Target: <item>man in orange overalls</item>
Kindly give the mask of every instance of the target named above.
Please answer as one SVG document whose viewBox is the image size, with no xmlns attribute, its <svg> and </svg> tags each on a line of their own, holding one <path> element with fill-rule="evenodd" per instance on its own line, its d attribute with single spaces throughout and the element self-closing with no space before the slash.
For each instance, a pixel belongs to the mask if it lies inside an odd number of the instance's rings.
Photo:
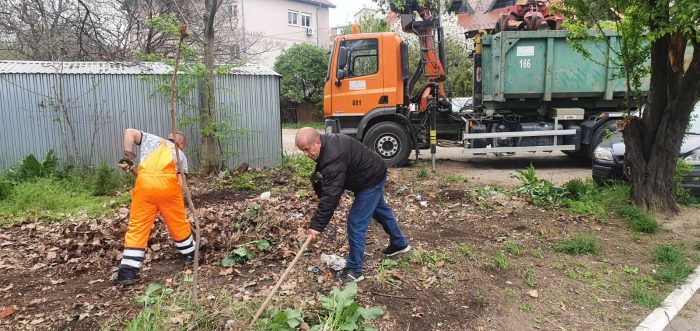
<svg viewBox="0 0 700 331">
<path fill-rule="evenodd" d="M 138 274 L 145 256 L 148 240 L 155 218 L 159 212 L 164 219 L 177 248 L 186 263 L 193 261 L 194 256 L 195 244 L 190 225 L 186 218 L 182 193 L 182 174 L 188 174 L 187 159 L 182 151 L 186 144 L 185 135 L 181 132 L 176 132 L 174 136 L 170 134 L 167 140 L 152 134 L 133 129 L 126 129 L 124 135 L 124 157 L 119 161 L 119 165 L 124 171 L 133 172 L 136 176 L 136 180 L 132 195 L 132 202 L 128 229 L 125 235 L 123 256 L 117 272 L 112 279 L 115 284 L 130 285 L 138 281 Z M 134 144 L 140 145 L 140 154 L 138 170 L 133 169 L 136 156 L 134 152 Z M 178 153 L 182 164 L 182 171 L 178 168 L 175 153 Z"/>
</svg>

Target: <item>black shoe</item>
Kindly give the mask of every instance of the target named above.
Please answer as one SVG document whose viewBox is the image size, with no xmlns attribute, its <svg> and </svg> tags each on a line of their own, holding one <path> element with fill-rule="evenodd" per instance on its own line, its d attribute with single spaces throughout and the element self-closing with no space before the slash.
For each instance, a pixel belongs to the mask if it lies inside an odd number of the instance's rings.
<svg viewBox="0 0 700 331">
<path fill-rule="evenodd" d="M 342 284 L 347 284 L 351 282 L 358 282 L 363 280 L 364 278 L 362 273 L 360 272 L 355 272 L 349 269 L 345 269 L 339 274 L 338 278 Z"/>
<path fill-rule="evenodd" d="M 187 265 L 192 264 L 194 261 L 194 252 L 192 252 L 188 254 L 180 254 L 180 258 L 183 263 Z"/>
<path fill-rule="evenodd" d="M 115 284 L 122 285 L 126 286 L 135 284 L 139 279 L 139 278 L 138 274 L 120 269 L 114 274 L 112 278 L 112 282 Z"/>
<path fill-rule="evenodd" d="M 392 245 L 389 245 L 383 252 L 386 257 L 391 257 L 396 255 L 399 254 L 408 252 L 411 248 L 410 244 L 402 248 L 398 248 Z"/>
</svg>

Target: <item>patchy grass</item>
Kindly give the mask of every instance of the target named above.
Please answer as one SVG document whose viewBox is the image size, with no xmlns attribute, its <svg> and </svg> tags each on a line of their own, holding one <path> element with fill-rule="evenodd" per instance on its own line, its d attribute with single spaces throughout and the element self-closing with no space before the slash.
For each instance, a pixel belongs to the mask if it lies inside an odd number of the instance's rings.
<svg viewBox="0 0 700 331">
<path fill-rule="evenodd" d="M 642 282 L 635 282 L 632 287 L 630 294 L 632 298 L 635 303 L 648 308 L 656 308 L 661 306 L 663 300 L 660 295 L 651 290 Z"/>
<path fill-rule="evenodd" d="M 530 287 L 536 287 L 534 286 L 538 283 L 537 282 L 536 276 L 534 270 L 530 269 L 528 269 L 525 276 L 524 281 L 524 283 L 528 285 Z"/>
<path fill-rule="evenodd" d="M 314 122 L 310 122 L 288 123 L 283 123 L 282 126 L 283 129 L 299 129 L 305 127 L 311 127 L 317 129 L 324 129 L 324 122 L 322 121 L 312 121 Z"/>
<path fill-rule="evenodd" d="M 556 245 L 555 244 L 554 251 L 561 253 L 565 253 L 578 255 L 585 254 L 599 254 L 598 238 L 591 234 L 580 234 L 568 239 L 563 241 Z"/>
<path fill-rule="evenodd" d="M 478 256 L 477 254 L 471 247 L 468 243 L 461 243 L 459 247 L 461 252 L 466 256 L 471 259 L 474 260 L 478 258 Z"/>
<path fill-rule="evenodd" d="M 130 199 L 129 194 L 123 194 L 116 197 L 112 196 L 95 196 L 93 188 L 87 183 L 79 178 L 58 179 L 54 178 L 37 178 L 15 184 L 11 193 L 4 199 L 0 201 L 0 225 L 10 225 L 28 219 L 35 219 L 53 221 L 59 221 L 73 218 L 82 219 L 103 217 L 111 213 L 121 204 L 128 203 Z"/>
<path fill-rule="evenodd" d="M 518 256 L 522 254 L 522 249 L 514 242 L 509 240 L 506 244 L 505 247 L 508 252 L 515 256 Z"/>
<path fill-rule="evenodd" d="M 239 175 L 231 177 L 229 181 L 232 188 L 240 190 L 262 191 L 267 190 L 272 186 L 272 182 L 266 174 L 259 172 L 251 171 L 249 172 L 244 172 Z"/>
<path fill-rule="evenodd" d="M 494 268 L 501 270 L 504 270 L 509 268 L 510 264 L 509 260 L 503 250 L 499 250 L 492 260 Z"/>
<path fill-rule="evenodd" d="M 430 176 L 430 172 L 427 168 L 423 167 L 418 168 L 418 169 L 416 174 L 418 178 L 427 178 Z"/>
<path fill-rule="evenodd" d="M 662 244 L 656 246 L 653 251 L 653 261 L 657 263 L 675 263 L 683 261 L 683 253 L 678 245 L 666 244 Z"/>
</svg>

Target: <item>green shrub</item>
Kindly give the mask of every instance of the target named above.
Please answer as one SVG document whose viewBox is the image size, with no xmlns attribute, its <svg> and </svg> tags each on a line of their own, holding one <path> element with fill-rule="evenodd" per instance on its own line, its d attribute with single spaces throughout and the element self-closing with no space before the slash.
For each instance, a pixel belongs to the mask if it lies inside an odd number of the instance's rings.
<svg viewBox="0 0 700 331">
<path fill-rule="evenodd" d="M 117 189 L 122 185 L 122 179 L 120 174 L 113 168 L 102 162 L 93 172 L 91 178 L 92 193 L 96 196 L 100 196 L 113 195 Z"/>
<path fill-rule="evenodd" d="M 12 192 L 13 192 L 14 186 L 12 182 L 8 180 L 2 179 L 0 177 L 0 201 L 4 200 L 11 196 Z"/>
<path fill-rule="evenodd" d="M 556 245 L 554 248 L 556 252 L 574 254 L 580 255 L 583 254 L 599 254 L 598 239 L 594 235 L 590 234 L 580 234 L 568 239 L 563 241 Z"/>
<path fill-rule="evenodd" d="M 589 187 L 583 180 L 576 178 L 566 182 L 564 185 L 566 191 L 566 195 L 569 199 L 578 200 L 588 192 Z"/>
</svg>

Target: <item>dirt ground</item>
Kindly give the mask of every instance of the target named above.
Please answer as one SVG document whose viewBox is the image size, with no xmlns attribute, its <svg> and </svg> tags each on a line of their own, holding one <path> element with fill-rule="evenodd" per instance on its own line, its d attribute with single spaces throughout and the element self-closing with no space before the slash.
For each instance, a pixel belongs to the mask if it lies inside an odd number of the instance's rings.
<svg viewBox="0 0 700 331">
<path fill-rule="evenodd" d="M 591 165 L 589 161 L 583 161 L 572 158 L 560 152 L 519 154 L 514 156 L 464 156 L 461 148 L 438 147 L 436 154 L 436 172 L 443 174 L 460 175 L 472 183 L 480 185 L 516 185 L 517 181 L 509 176 L 514 170 L 525 169 L 531 164 L 537 169 L 538 177 L 560 184 L 574 178 L 591 178 Z M 292 154 L 299 153 L 294 144 L 294 136 L 297 129 L 283 129 L 283 146 L 285 153 Z M 411 162 L 408 166 L 416 166 L 431 167 L 430 161 L 431 157 L 428 149 L 419 155 L 419 162 Z M 415 160 L 415 155 L 411 154 L 411 160 Z"/>
<path fill-rule="evenodd" d="M 413 248 L 414 254 L 397 259 L 400 266 L 383 271 L 381 251 L 388 242 L 380 226 L 372 223 L 368 235 L 365 268 L 366 281 L 361 283 L 357 300 L 363 305 L 381 305 L 387 313 L 373 324 L 382 330 L 630 330 L 652 310 L 635 304 L 630 296 L 631 276 L 625 267 L 636 267 L 639 275 L 652 277 L 658 267 L 652 262 L 651 251 L 655 244 L 673 242 L 695 243 L 700 234 L 698 209 L 685 209 L 680 216 L 660 219 L 665 229 L 656 235 L 632 234 L 621 219 L 597 220 L 589 216 L 570 216 L 558 209 L 544 210 L 506 192 L 475 187 L 469 178 L 466 182 L 447 181 L 443 176 L 417 177 L 418 167 L 391 169 L 386 196 Z M 113 217 L 85 222 L 47 223 L 29 222 L 0 230 L 0 313 L 9 314 L 0 319 L 0 329 L 64 330 L 124 329 L 124 323 L 142 309 L 133 301 L 152 282 L 172 287 L 190 286 L 186 279 L 193 269 L 180 263 L 162 221 L 157 221 L 149 245 L 140 284 L 130 287 L 113 286 L 109 280 L 121 257 L 121 245 L 128 218 L 128 208 L 121 208 Z M 259 192 L 239 191 L 212 180 L 191 183 L 202 224 L 203 256 L 199 287 L 204 306 L 219 307 L 214 304 L 224 295 L 239 304 L 263 299 L 305 238 L 304 228 L 316 203 L 306 182 L 281 171 L 268 171 L 273 183 L 270 199 L 260 199 Z M 306 252 L 272 304 L 276 307 L 304 307 L 306 320 L 313 321 L 318 300 L 334 286 L 333 272 L 318 261 L 320 253 L 344 255 L 347 251 L 344 224 L 351 198 L 344 196 L 331 224 L 318 243 Z M 600 255 L 574 256 L 553 252 L 553 244 L 578 233 L 592 233 L 600 239 Z M 237 245 L 262 238 L 275 240 L 273 247 L 240 266 L 222 267 L 219 261 Z M 233 317 L 237 312 L 218 310 L 211 329 L 241 329 L 251 316 Z M 493 260 L 502 251 L 510 264 L 506 269 L 495 268 Z M 654 290 L 665 296 L 672 287 L 658 285 Z M 187 328 L 180 320 L 172 320 L 173 326 Z M 308 270 L 316 265 L 318 275 Z"/>
</svg>

